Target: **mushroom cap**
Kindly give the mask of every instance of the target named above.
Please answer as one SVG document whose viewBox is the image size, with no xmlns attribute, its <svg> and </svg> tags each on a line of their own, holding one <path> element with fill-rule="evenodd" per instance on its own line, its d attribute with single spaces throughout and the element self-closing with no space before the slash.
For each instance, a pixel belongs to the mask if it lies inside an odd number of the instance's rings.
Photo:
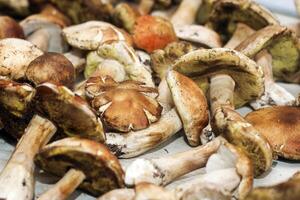
<svg viewBox="0 0 300 200">
<path fill-rule="evenodd" d="M 269 107 L 254 111 L 248 114 L 245 119 L 255 127 L 261 134 L 265 136 L 272 148 L 275 154 L 288 159 L 296 160 L 300 160 L 300 155 L 299 151 L 300 147 L 300 111 L 299 107 L 285 106 L 278 106 L 276 107 Z"/>
<path fill-rule="evenodd" d="M 72 87 L 75 81 L 75 69 L 72 64 L 64 55 L 57 53 L 44 53 L 44 54 L 38 57 L 31 62 L 28 67 L 26 72 L 26 76 L 28 80 L 32 82 L 36 85 L 38 85 L 45 82 L 50 82 L 59 85 L 64 85 L 70 88 Z"/>
<path fill-rule="evenodd" d="M 44 6 L 40 14 L 45 15 L 50 17 L 48 19 L 52 21 L 52 22 L 57 24 L 61 26 L 61 27 L 65 27 L 70 25 L 71 23 L 70 19 L 60 11 L 54 6 L 50 4 L 46 4 L 48 5 Z"/>
<path fill-rule="evenodd" d="M 85 174 L 86 178 L 79 187 L 85 190 L 93 195 L 98 196 L 116 188 L 124 187 L 124 180 L 123 182 L 124 173 L 118 159 L 102 144 L 91 140 L 76 138 L 64 138 L 66 139 L 59 140 L 47 145 L 40 150 L 39 154 L 35 157 L 35 162 L 45 171 L 58 176 L 62 176 L 71 168 L 79 170 Z"/>
<path fill-rule="evenodd" d="M 213 4 L 212 9 L 208 18 L 208 25 L 214 29 L 214 30 L 222 35 L 223 39 L 228 40 L 231 35 L 235 29 L 236 23 L 240 22 L 245 24 L 249 26 L 255 30 L 258 30 L 266 26 L 270 25 L 279 24 L 278 20 L 272 15 L 273 14 L 255 2 L 250 0 L 220 0 L 211 2 Z"/>
<path fill-rule="evenodd" d="M 202 49 L 191 52 L 179 58 L 173 66 L 174 70 L 191 78 L 197 82 L 197 79 L 205 82 L 207 78 L 212 75 L 219 74 L 228 74 L 235 82 L 234 99 L 234 103 L 236 107 L 240 107 L 252 100 L 256 99 L 261 96 L 264 91 L 264 87 L 263 72 L 260 66 L 246 56 L 234 50 L 227 49 L 223 48 L 217 48 L 213 49 Z"/>
<path fill-rule="evenodd" d="M 8 38 L 0 41 L 0 75 L 4 76 L 8 76 L 10 78 L 14 80 L 17 80 L 25 78 L 25 73 L 30 62 L 36 58 L 37 57 L 43 54 L 43 52 L 31 43 L 27 41 L 22 39 L 12 38 Z"/>
<path fill-rule="evenodd" d="M 132 81 L 127 81 L 117 84 L 111 78 L 91 77 L 87 83 L 88 91 L 92 91 L 89 88 L 93 87 L 93 93 L 96 94 L 91 103 L 93 108 L 97 110 L 101 115 L 102 120 L 103 120 L 108 128 L 119 131 L 124 132 L 128 132 L 131 130 L 139 130 L 147 128 L 150 124 L 157 121 L 161 117 L 162 108 L 158 102 L 154 99 L 142 93 L 148 91 L 151 93 L 156 90 L 153 88 L 145 87 L 140 83 Z"/>
<path fill-rule="evenodd" d="M 135 193 L 134 189 L 130 189 L 126 188 L 124 189 L 116 189 L 106 193 L 97 199 L 98 200 L 134 200 Z"/>
<path fill-rule="evenodd" d="M 23 39 L 24 37 L 24 33 L 22 27 L 12 18 L 8 16 L 0 16 L 0 24 L 1 28 L 0 33 L 0 39 L 9 38 L 19 38 Z"/>
<path fill-rule="evenodd" d="M 144 50 L 148 52 L 149 53 L 153 52 L 155 50 L 165 48 L 168 44 L 172 42 L 177 41 L 177 37 L 172 24 L 167 20 L 160 17 L 156 17 L 148 15 L 144 15 L 144 16 L 139 17 L 136 21 L 133 32 L 133 40 L 136 47 Z"/>
<path fill-rule="evenodd" d="M 71 26 L 64 28 L 62 33 L 67 42 L 72 46 L 84 50 L 96 50 L 100 46 L 105 43 L 110 43 L 116 41 L 124 41 L 128 43 L 126 44 L 132 45 L 131 37 L 129 34 L 123 31 L 111 24 L 105 22 L 99 21 L 90 21 L 80 24 Z"/>
<path fill-rule="evenodd" d="M 200 136 L 203 130 L 207 125 L 209 120 L 208 111 L 208 107 L 206 98 L 201 89 L 189 78 L 175 71 L 169 71 L 166 79 L 172 94 L 173 100 L 175 104 L 177 110 L 183 123 L 184 130 L 188 141 L 191 146 L 198 146 L 200 143 Z"/>
<path fill-rule="evenodd" d="M 135 200 L 176 200 L 175 194 L 170 191 L 169 191 L 164 188 L 151 183 L 143 182 L 145 183 L 139 183 L 139 184 L 135 186 Z"/>
<path fill-rule="evenodd" d="M 105 141 L 105 135 L 103 131 L 102 123 L 96 116 L 92 110 L 89 106 L 87 102 L 80 97 L 75 95 L 74 93 L 67 88 L 63 86 L 58 86 L 51 83 L 44 83 L 36 87 L 37 92 L 36 97 L 36 104 L 39 111 L 49 117 L 50 119 L 61 127 L 67 135 L 88 138 L 101 142 Z"/>
<path fill-rule="evenodd" d="M 268 26 L 256 32 L 249 37 L 237 46 L 236 50 L 242 53 L 251 58 L 255 58 L 258 53 L 265 49 L 272 55 L 272 68 L 275 78 L 289 82 L 300 83 L 300 65 L 299 61 L 300 55 L 300 41 L 297 37 L 295 33 L 286 27 L 278 25 L 271 25 L 273 26 Z"/>
</svg>

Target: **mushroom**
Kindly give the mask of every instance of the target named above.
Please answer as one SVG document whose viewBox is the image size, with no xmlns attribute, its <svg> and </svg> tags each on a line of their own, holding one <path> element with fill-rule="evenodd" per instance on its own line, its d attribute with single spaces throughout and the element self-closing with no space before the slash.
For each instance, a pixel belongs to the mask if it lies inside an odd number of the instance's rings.
<svg viewBox="0 0 300 200">
<path fill-rule="evenodd" d="M 133 40 L 136 47 L 140 49 L 144 50 L 149 53 L 153 52 L 155 50 L 165 48 L 169 43 L 177 41 L 177 38 L 172 24 L 167 20 L 163 18 L 148 15 L 144 15 L 137 18 L 132 33 L 133 31 Z"/>
<path fill-rule="evenodd" d="M 177 110 L 179 114 L 183 124 L 184 129 L 188 142 L 192 146 L 196 146 L 200 145 L 200 136 L 203 130 L 207 125 L 209 120 L 208 111 L 208 107 L 206 98 L 201 89 L 197 85 L 197 84 L 187 77 L 175 71 L 170 71 L 166 78 L 168 84 Z"/>
<path fill-rule="evenodd" d="M 234 110 L 235 106 L 239 107 L 250 101 L 260 97 L 263 91 L 263 74 L 261 68 L 253 61 L 244 55 L 236 51 L 222 48 L 204 49 L 194 51 L 183 56 L 173 65 L 173 69 L 178 72 L 193 78 L 202 80 L 206 78 L 210 80 L 210 94 L 211 114 L 213 121 L 213 131 L 219 134 L 223 134 L 228 141 L 243 149 L 252 160 L 254 165 L 255 175 L 257 176 L 270 169 L 272 161 L 272 152 L 270 147 L 266 140 L 256 129 Z M 248 82 L 250 84 L 244 84 Z"/>
<path fill-rule="evenodd" d="M 86 102 L 73 94 L 70 90 L 63 86 L 59 86 L 49 83 L 43 83 L 36 88 L 35 105 L 40 113 L 47 116 L 68 134 L 73 136 L 80 137 L 90 138 L 100 142 L 105 141 L 105 136 L 103 132 L 101 121 L 98 120 Z M 11 158 L 0 175 L 0 198 L 11 199 L 26 199 L 31 200 L 33 195 L 34 189 L 33 173 L 34 169 L 33 160 L 35 155 L 43 145 L 45 145 L 50 139 L 56 130 L 56 126 L 50 121 L 37 115 L 32 118 L 30 125 L 25 129 L 25 133 L 20 140 Z M 14 191 L 12 193 L 12 187 Z"/>
<path fill-rule="evenodd" d="M 153 93 L 157 94 L 156 88 L 146 87 L 141 83 L 132 81 L 127 81 L 119 83 L 115 82 L 111 77 L 90 77 L 86 83 L 86 92 L 88 97 L 92 98 L 91 103 L 92 107 L 98 112 L 108 129 L 114 130 L 127 133 L 132 130 L 135 131 L 147 128 L 152 123 L 156 122 L 160 117 L 162 108 L 156 100 L 146 95 Z M 130 106 L 131 110 L 127 110 Z"/>
<path fill-rule="evenodd" d="M 205 10 L 203 19 L 204 23 L 207 18 L 206 25 L 214 30 L 220 34 L 221 34 L 223 40 L 226 41 L 231 37 L 236 28 L 236 23 L 243 23 L 255 30 L 258 30 L 266 26 L 270 25 L 279 24 L 276 18 L 267 10 L 255 2 L 250 0 L 221 0 L 217 1 L 213 0 L 209 0 L 211 1 L 206 1 L 206 5 L 203 9 Z M 205 16 L 205 13 L 208 13 L 208 16 Z"/>
<path fill-rule="evenodd" d="M 287 82 L 300 83 L 299 72 L 300 74 L 299 61 L 299 40 L 296 36 L 294 32 L 285 27 L 278 25 L 272 25 L 264 28 L 258 31 L 246 40 L 241 43 L 236 49 L 251 58 L 255 58 L 256 55 L 263 50 L 266 49 L 272 57 L 272 69 L 274 76 L 277 80 L 282 80 Z"/>
<path fill-rule="evenodd" d="M 111 132 L 106 132 L 106 144 L 115 155 L 119 158 L 129 158 L 137 156 L 163 143 L 180 130 L 181 130 L 182 126 L 180 119 L 175 109 L 171 109 L 171 110 L 162 115 L 160 119 L 155 123 L 151 124 L 148 128 L 142 130 L 136 131 L 132 131 L 126 134 L 122 134 Z"/>
<path fill-rule="evenodd" d="M 139 3 L 138 8 L 139 12 L 143 15 L 145 15 L 149 14 L 152 9 L 154 6 L 158 7 L 162 8 L 160 7 L 166 8 L 172 5 L 172 0 L 139 0 Z"/>
<path fill-rule="evenodd" d="M 300 173 L 298 172 L 297 172 L 288 180 L 286 182 L 280 183 L 276 185 L 264 187 L 260 187 L 253 189 L 250 193 L 245 199 L 246 200 L 264 200 L 268 199 L 277 200 L 287 199 L 294 200 L 299 199 L 300 195 L 299 191 L 300 191 L 299 185 L 300 179 Z"/>
<path fill-rule="evenodd" d="M 46 7 L 44 12 L 30 16 L 21 21 L 20 24 L 24 31 L 27 40 L 36 45 L 37 47 L 46 52 L 52 52 L 63 53 L 66 49 L 66 45 L 61 35 L 63 27 L 67 26 L 69 22 L 60 14 L 55 14 L 59 11 L 54 11 L 51 12 L 49 7 Z"/>
<path fill-rule="evenodd" d="M 8 9 L 14 13 L 21 16 L 25 16 L 29 14 L 30 13 L 29 8 L 29 1 L 27 0 L 8 0 L 10 1 L 5 0 L 1 0 L 0 3 L 0 8 L 3 9 Z"/>
<path fill-rule="evenodd" d="M 13 38 L 8 38 L 0 41 L 0 61 L 1 65 L 0 66 L 0 75 L 2 76 L 6 76 L 14 80 L 18 80 L 26 78 L 25 77 L 25 73 L 31 61 L 32 61 L 39 56 L 43 54 L 43 52 L 39 49 L 29 42 L 21 39 Z"/>
<path fill-rule="evenodd" d="M 38 85 L 45 82 L 50 82 L 59 85 L 64 85 L 70 88 L 74 86 L 73 85 L 75 81 L 75 70 L 72 64 L 64 55 L 57 53 L 44 53 L 44 54 L 36 58 L 29 64 L 25 74 L 28 80 L 36 85 Z"/>
<path fill-rule="evenodd" d="M 75 69 L 76 75 L 78 76 L 83 70 L 84 72 L 86 62 L 85 55 L 81 50 L 73 48 L 73 49 L 68 52 L 67 52 L 63 54 L 72 64 Z"/>
<path fill-rule="evenodd" d="M 106 43 L 110 43 L 116 41 L 123 41 L 130 45 L 132 44 L 132 42 L 129 34 L 110 24 L 105 22 L 99 21 L 89 21 L 84 23 L 67 27 L 63 29 L 62 33 L 66 41 L 72 46 L 79 49 L 84 50 L 97 50 L 98 47 Z"/>
<path fill-rule="evenodd" d="M 135 193 L 134 189 L 130 189 L 127 188 L 123 189 L 116 189 L 106 193 L 97 199 L 100 200 L 133 200 L 135 195 Z"/>
<path fill-rule="evenodd" d="M 1 25 L 0 37 L 1 39 L 8 38 L 18 38 L 23 39 L 24 37 L 24 33 L 22 27 L 12 18 L 8 16 L 0 16 L 0 27 Z"/>
<path fill-rule="evenodd" d="M 118 159 L 102 144 L 91 140 L 76 138 L 64 138 L 66 139 L 59 140 L 45 146 L 40 151 L 35 158 L 35 163 L 43 170 L 57 176 L 63 176 L 63 178 L 50 189 L 37 198 L 43 200 L 55 199 L 59 200 L 66 199 L 73 193 L 78 186 L 93 195 L 98 196 L 108 191 L 125 186 L 123 181 L 124 173 Z"/>
<path fill-rule="evenodd" d="M 138 11 L 138 10 L 131 6 L 127 3 L 119 3 L 115 8 L 113 13 L 113 17 L 114 25 L 115 23 L 118 27 L 122 27 L 123 28 L 127 31 L 132 34 L 132 32 L 134 29 L 134 25 L 137 19 L 140 15 L 140 14 Z"/>
<path fill-rule="evenodd" d="M 209 157 L 213 154 L 217 152 L 221 144 L 221 139 L 217 138 L 210 142 L 205 145 L 183 152 L 163 157 L 149 159 L 145 159 L 141 158 L 135 160 L 127 167 L 125 175 L 125 184 L 128 186 L 132 186 L 136 185 L 140 183 L 146 182 L 164 186 L 170 183 L 179 177 L 190 172 L 205 166 Z"/>
<path fill-rule="evenodd" d="M 293 160 L 300 160 L 299 148 L 298 144 L 300 140 L 299 136 L 300 130 L 300 110 L 298 107 L 288 106 L 277 106 L 275 107 L 264 108 L 250 113 L 244 118 L 250 123 L 263 135 L 265 136 L 272 148 L 274 153 L 278 156 Z"/>
</svg>

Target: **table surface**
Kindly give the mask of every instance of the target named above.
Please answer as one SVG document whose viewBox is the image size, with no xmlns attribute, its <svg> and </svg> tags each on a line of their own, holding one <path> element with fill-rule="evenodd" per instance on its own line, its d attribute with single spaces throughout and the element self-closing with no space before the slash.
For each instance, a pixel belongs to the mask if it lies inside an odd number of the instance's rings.
<svg viewBox="0 0 300 200">
<path fill-rule="evenodd" d="M 285 161 L 281 160 L 273 161 L 272 169 L 261 177 L 254 180 L 254 186 L 261 186 L 273 184 L 286 180 L 290 177 L 297 171 L 300 170 L 300 162 Z M 172 154 L 190 149 L 191 148 L 187 145 L 182 136 L 182 132 L 178 132 L 175 136 L 165 143 L 161 145 L 157 148 L 139 157 L 150 158 Z M 0 170 L 4 167 L 12 152 L 14 148 L 14 146 L 8 143 L 5 139 L 0 137 Z M 47 190 L 56 180 L 50 177 L 43 175 L 38 175 L 36 179 L 36 196 Z M 173 187 L 178 184 L 189 180 L 190 178 L 195 176 L 195 175 L 203 173 L 204 169 L 200 169 L 193 172 L 182 177 L 173 183 L 166 187 Z M 300 86 L 292 84 L 280 84 L 293 94 L 295 96 L 300 93 Z M 85 194 L 81 194 L 80 192 L 76 192 L 68 199 L 85 200 L 95 199 L 95 198 Z M 293 18 L 277 14 L 278 18 L 281 20 L 282 24 L 294 23 L 298 21 L 298 19 Z M 125 167 L 135 159 L 121 159 L 122 167 L 127 168 Z M 251 108 L 245 107 L 238 110 L 242 115 L 244 115 L 251 111 Z"/>
</svg>

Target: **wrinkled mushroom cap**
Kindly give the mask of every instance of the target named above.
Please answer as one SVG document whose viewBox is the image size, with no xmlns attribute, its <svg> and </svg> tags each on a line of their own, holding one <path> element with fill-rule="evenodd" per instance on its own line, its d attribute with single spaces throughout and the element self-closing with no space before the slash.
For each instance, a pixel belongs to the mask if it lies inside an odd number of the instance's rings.
<svg viewBox="0 0 300 200">
<path fill-rule="evenodd" d="M 0 41 L 0 75 L 9 77 L 10 78 L 14 80 L 22 79 L 25 78 L 25 73 L 30 62 L 36 58 L 37 57 L 43 54 L 43 52 L 39 49 L 29 42 L 25 40 L 14 38 L 8 38 Z"/>
<path fill-rule="evenodd" d="M 0 39 L 9 38 L 24 38 L 24 33 L 22 27 L 12 18 L 8 16 L 0 16 L 0 24 L 1 28 L 0 33 Z"/>
<path fill-rule="evenodd" d="M 183 123 L 185 134 L 190 145 L 194 146 L 198 146 L 200 143 L 200 136 L 203 129 L 207 126 L 209 118 L 208 113 L 208 107 L 206 98 L 202 91 L 192 80 L 185 76 L 175 71 L 170 71 L 167 76 L 167 82 L 171 91 L 174 103 L 178 112 Z"/>
<path fill-rule="evenodd" d="M 295 160 L 300 160 L 300 154 L 299 152 L 300 148 L 300 111 L 299 107 L 285 106 L 280 106 L 276 107 L 270 107 L 261 109 L 250 113 L 246 116 L 246 120 L 254 126 L 261 134 L 265 136 L 273 149 L 274 153 L 285 158 Z"/>
<path fill-rule="evenodd" d="M 111 78 L 93 77 L 88 80 L 86 87 L 90 94 L 92 93 L 96 94 L 91 103 L 93 108 L 97 110 L 100 114 L 107 127 L 116 130 L 123 132 L 128 132 L 131 130 L 140 130 L 148 127 L 152 123 L 157 121 L 160 117 L 162 110 L 162 108 L 158 102 L 154 99 L 146 95 L 144 95 L 148 92 L 152 93 L 156 90 L 153 88 L 145 87 L 140 83 L 132 81 L 126 81 L 119 84 L 115 83 Z M 142 92 L 146 93 L 144 94 Z"/>
<path fill-rule="evenodd" d="M 64 85 L 70 88 L 73 86 L 75 79 L 75 69 L 72 64 L 64 55 L 57 53 L 46 53 L 42 55 L 33 60 L 29 65 L 26 72 L 26 76 L 28 80 L 32 82 L 36 85 L 38 85 L 45 82 L 50 82 L 59 85 Z"/>
<path fill-rule="evenodd" d="M 213 1 L 212 4 L 213 4 L 212 9 L 208 18 L 208 25 L 216 31 L 222 35 L 223 39 L 228 40 L 231 35 L 235 29 L 236 23 L 240 22 L 245 24 L 249 26 L 255 30 L 258 30 L 269 25 L 280 24 L 270 12 L 255 2 L 250 0 L 221 0 L 219 1 Z"/>
<path fill-rule="evenodd" d="M 67 135 L 81 137 L 89 138 L 100 142 L 104 142 L 105 138 L 101 121 L 99 120 L 89 106 L 87 102 L 75 94 L 67 88 L 63 86 L 58 86 L 51 83 L 44 83 L 36 87 L 37 91 L 36 97 L 38 110 L 50 118 L 54 122 L 58 124 L 64 131 Z"/>
<path fill-rule="evenodd" d="M 110 43 L 116 41 L 124 41 L 131 45 L 131 39 L 128 33 L 122 31 L 118 28 L 108 23 L 100 21 L 90 21 L 80 24 L 71 26 L 63 29 L 63 35 L 66 40 L 70 45 L 79 49 L 86 50 L 95 50 L 101 45 L 105 43 Z"/>
<path fill-rule="evenodd" d="M 123 182 L 124 173 L 118 159 L 102 144 L 90 140 L 77 138 L 68 138 L 56 141 L 44 147 L 35 158 L 35 162 L 45 171 L 58 176 L 63 176 L 71 168 L 82 171 L 86 177 L 79 187 L 94 195 L 97 196 L 114 189 L 119 188 L 124 186 L 124 180 Z"/>
<path fill-rule="evenodd" d="M 208 78 L 213 75 L 218 74 L 226 74 L 230 76 L 235 82 L 234 99 L 234 103 L 236 107 L 240 107 L 252 100 L 256 99 L 261 96 L 264 90 L 263 72 L 259 66 L 255 62 L 244 55 L 236 51 L 228 49 L 222 48 L 216 48 L 214 49 L 202 49 L 191 52 L 179 58 L 175 64 L 173 65 L 173 69 L 191 78 L 197 82 L 197 79 L 206 82 L 205 78 Z"/>
<path fill-rule="evenodd" d="M 300 65 L 299 61 L 300 57 L 300 42 L 295 33 L 286 27 L 278 25 L 274 25 L 272 26 L 268 26 L 260 30 L 253 34 L 241 43 L 236 49 L 247 56 L 251 58 L 255 58 L 258 53 L 265 49 L 272 55 L 272 67 L 275 78 L 289 82 L 300 83 Z"/>
</svg>

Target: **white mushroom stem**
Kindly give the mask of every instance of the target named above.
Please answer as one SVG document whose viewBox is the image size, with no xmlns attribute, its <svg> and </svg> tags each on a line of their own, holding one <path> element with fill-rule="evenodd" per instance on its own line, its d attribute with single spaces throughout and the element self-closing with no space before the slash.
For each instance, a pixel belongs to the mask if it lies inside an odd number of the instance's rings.
<svg viewBox="0 0 300 200">
<path fill-rule="evenodd" d="M 171 182 L 177 178 L 181 176 L 197 169 L 205 166 L 209 157 L 218 150 L 221 143 L 219 139 L 216 139 L 211 142 L 188 151 L 176 154 L 170 156 L 153 159 L 137 159 L 127 168 L 125 178 L 125 184 L 129 186 L 136 185 L 140 183 L 145 182 L 152 183 L 158 185 L 165 185 Z"/>
<path fill-rule="evenodd" d="M 34 32 L 34 33 L 27 37 L 27 41 L 28 41 L 35 45 L 41 50 L 45 52 L 47 52 L 48 48 L 49 48 L 49 44 L 50 36 L 46 29 L 40 29 Z"/>
<path fill-rule="evenodd" d="M 40 149 L 42 147 L 47 143 L 56 131 L 56 127 L 48 120 L 37 115 L 35 115 L 31 121 L 26 129 L 24 134 L 18 143 L 15 150 L 12 155 L 10 159 L 3 170 L 0 175 L 0 199 L 15 200 L 32 200 L 34 192 L 34 158 Z"/>
<path fill-rule="evenodd" d="M 166 79 L 162 79 L 158 87 L 158 92 L 159 94 L 157 98 L 158 102 L 162 105 L 163 109 L 163 113 L 162 114 L 169 111 L 174 107 L 174 103 L 171 92 L 167 83 Z"/>
<path fill-rule="evenodd" d="M 265 90 L 264 94 L 259 99 L 252 102 L 250 104 L 254 109 L 258 109 L 264 107 L 274 105 L 293 105 L 297 102 L 296 101 L 295 97 L 282 87 L 274 82 L 273 78 L 272 69 L 272 56 L 265 50 L 257 54 L 256 58 L 257 64 L 261 66 L 264 72 L 264 76 Z"/>
<path fill-rule="evenodd" d="M 233 101 L 233 97 L 235 85 L 234 81 L 229 75 L 223 74 L 219 75 L 215 75 L 210 78 L 210 98 L 211 110 L 214 116 L 215 111 L 220 107 L 228 107 L 234 110 Z"/>
<path fill-rule="evenodd" d="M 241 23 L 238 23 L 236 27 L 236 29 L 231 38 L 225 45 L 224 48 L 228 48 L 233 49 L 239 45 L 240 43 L 246 39 L 255 32 L 253 29 L 246 25 Z"/>
<path fill-rule="evenodd" d="M 39 200 L 64 200 L 68 198 L 76 189 L 83 181 L 86 177 L 85 175 L 82 171 L 74 169 L 70 169 L 64 176 L 64 177 L 57 182 L 53 187 L 41 195 L 38 199 Z"/>
<path fill-rule="evenodd" d="M 167 140 L 175 134 L 182 128 L 182 124 L 180 119 L 175 109 L 173 109 L 163 115 L 156 123 L 151 124 L 148 128 L 138 131 L 132 131 L 128 133 L 124 134 L 116 133 L 106 133 L 106 144 L 117 157 L 122 158 L 129 158 L 134 157 L 140 155 L 149 150 L 154 148 Z"/>
<path fill-rule="evenodd" d="M 171 19 L 171 21 L 174 25 L 179 26 L 186 25 L 190 25 L 194 23 L 198 9 L 199 9 L 202 3 L 202 0 L 182 0 L 178 8 L 174 14 Z"/>
<path fill-rule="evenodd" d="M 145 15 L 149 14 L 152 9 L 153 5 L 154 7 L 155 0 L 141 0 L 138 6 L 138 9 L 141 14 L 141 15 Z"/>
<path fill-rule="evenodd" d="M 85 56 L 83 52 L 81 50 L 77 49 L 72 49 L 72 50 L 66 53 L 64 53 L 64 55 L 73 65 L 75 69 L 76 73 L 77 74 L 81 73 L 84 70 L 86 62 Z"/>
</svg>

